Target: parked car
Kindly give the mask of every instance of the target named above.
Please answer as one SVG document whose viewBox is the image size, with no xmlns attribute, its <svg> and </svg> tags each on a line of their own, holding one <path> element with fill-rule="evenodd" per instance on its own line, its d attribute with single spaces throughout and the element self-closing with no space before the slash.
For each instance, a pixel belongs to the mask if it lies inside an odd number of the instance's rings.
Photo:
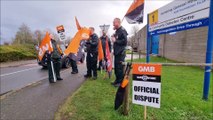
<svg viewBox="0 0 213 120">
<path fill-rule="evenodd" d="M 132 48 L 131 46 L 130 46 L 126 46 L 126 50 L 130 50 L 131 52 Z"/>
<path fill-rule="evenodd" d="M 72 65 L 70 65 L 70 60 L 67 55 L 64 55 L 61 59 L 61 64 L 62 62 L 61 67 L 64 68 L 68 68 Z M 85 59 L 85 54 L 83 50 L 79 51 L 78 51 L 77 55 L 78 59 L 79 62 L 83 63 Z M 47 58 L 45 54 L 43 58 L 41 61 L 38 59 L 37 60 L 38 64 L 43 67 L 46 68 L 47 66 Z M 63 52 L 65 50 L 65 46 L 64 45 L 60 45 L 60 47 L 62 50 Z"/>
</svg>

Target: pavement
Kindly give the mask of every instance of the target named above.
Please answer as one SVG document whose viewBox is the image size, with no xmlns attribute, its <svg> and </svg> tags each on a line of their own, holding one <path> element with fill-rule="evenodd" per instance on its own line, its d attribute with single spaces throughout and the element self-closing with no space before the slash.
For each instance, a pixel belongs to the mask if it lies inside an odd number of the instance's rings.
<svg viewBox="0 0 213 120">
<path fill-rule="evenodd" d="M 15 92 L 6 97 L 1 100 L 1 119 L 4 120 L 11 120 L 15 119 L 28 120 L 47 120 L 52 119 L 54 118 L 54 114 L 57 110 L 59 106 L 63 104 L 67 97 L 71 95 L 76 89 L 78 89 L 85 79 L 84 80 L 83 76 L 86 71 L 85 66 L 84 64 L 83 64 L 78 65 L 80 73 L 78 74 L 72 75 L 70 74 L 71 70 L 69 69 L 63 70 L 61 73 L 61 77 L 65 80 L 61 81 L 57 81 L 56 83 L 50 84 L 47 79 L 45 79 L 37 83 L 37 84 L 26 87 Z"/>
<path fill-rule="evenodd" d="M 47 77 L 47 70 L 42 68 L 41 66 L 38 66 L 35 60 L 29 60 L 31 61 L 15 62 L 11 63 L 1 64 L 1 72 L 0 77 L 1 89 L 0 101 L 1 115 L 0 120 L 11 120 L 15 119 L 28 120 L 45 120 L 54 119 L 54 115 L 60 105 L 62 105 L 68 96 L 71 96 L 81 85 L 85 80 L 83 76 L 86 72 L 86 64 L 79 64 L 78 66 L 79 70 L 79 74 L 71 75 L 71 69 L 61 69 L 61 77 L 65 80 L 61 81 L 57 81 L 56 83 L 50 84 Z M 130 55 L 127 55 L 126 59 L 131 59 Z M 133 58 L 139 58 L 136 54 Z"/>
</svg>

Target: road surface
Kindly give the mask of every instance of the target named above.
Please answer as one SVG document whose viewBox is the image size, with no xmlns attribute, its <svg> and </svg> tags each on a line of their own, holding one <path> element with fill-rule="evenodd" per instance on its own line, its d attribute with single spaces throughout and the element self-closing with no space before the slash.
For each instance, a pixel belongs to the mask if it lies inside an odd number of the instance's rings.
<svg viewBox="0 0 213 120">
<path fill-rule="evenodd" d="M 28 64 L 12 66 L 8 67 L 1 67 L 1 94 L 3 94 L 1 97 L 1 120 L 7 119 L 11 120 L 16 119 L 29 119 L 36 120 L 45 119 L 45 120 L 54 118 L 54 115 L 60 105 L 62 105 L 68 96 L 72 95 L 73 92 L 78 89 L 85 80 L 83 76 L 86 72 L 86 68 L 85 64 L 78 64 L 79 70 L 79 74 L 73 75 L 70 74 L 71 70 L 70 69 L 62 69 L 61 76 L 64 80 L 62 81 L 57 81 L 56 83 L 50 84 L 47 77 L 47 70 L 43 69 L 35 63 L 28 63 Z M 131 58 L 128 54 L 127 59 Z M 28 85 L 32 83 L 36 83 L 37 84 Z M 135 55 L 134 58 L 138 58 Z M 15 92 L 10 92 L 11 91 L 17 91 Z M 8 96 L 8 91 L 10 93 Z M 6 96 L 7 97 L 2 97 L 2 96 Z"/>
<path fill-rule="evenodd" d="M 6 85 L 11 87 L 12 88 L 11 86 L 15 86 L 13 89 L 30 83 L 30 81 L 33 82 L 40 81 L 38 84 L 29 86 L 14 93 L 13 93 L 6 97 L 1 100 L 1 119 L 11 119 L 9 120 L 18 119 L 29 119 L 36 120 L 45 119 L 45 120 L 54 118 L 54 114 L 57 110 L 60 105 L 63 104 L 64 100 L 73 93 L 76 89 L 80 87 L 84 80 L 83 76 L 86 72 L 85 65 L 83 64 L 78 65 L 79 69 L 79 74 L 73 75 L 70 74 L 71 71 L 69 67 L 69 69 L 65 69 L 61 71 L 61 77 L 65 80 L 61 81 L 57 81 L 56 83 L 51 84 L 48 82 L 47 75 L 47 70 L 43 70 L 40 66 L 32 65 L 28 64 L 23 66 L 15 67 L 9 74 L 10 68 L 4 68 L 4 72 L 2 72 L 2 77 L 6 76 L 11 79 L 3 79 L 4 81 L 11 80 L 9 81 L 16 80 L 10 84 L 16 84 L 14 85 Z M 42 80 L 38 80 L 42 78 L 46 78 Z M 18 82 L 23 82 L 19 85 Z M 25 74 L 28 77 L 24 77 Z M 17 78 L 22 78 L 21 80 Z M 21 72 L 17 72 L 17 70 L 19 71 Z"/>
<path fill-rule="evenodd" d="M 32 60 L 29 61 L 13 62 L 9 64 L 8 63 L 4 64 L 1 64 L 1 68 L 0 75 L 1 79 L 0 80 L 1 85 L 0 90 L 0 95 L 13 91 L 18 90 L 33 83 L 35 83 L 42 80 L 47 78 L 47 71 L 46 69 L 42 69 L 42 67 L 37 64 L 36 60 L 32 61 Z M 128 53 L 126 59 L 131 59 L 131 55 L 129 54 Z M 138 58 L 138 55 L 134 55 L 134 58 Z M 28 64 L 24 64 L 24 62 L 26 63 Z M 65 70 L 67 69 L 64 69 L 61 71 Z"/>
<path fill-rule="evenodd" d="M 34 64 L 20 65 L 22 66 L 9 67 L 5 67 L 1 68 L 1 76 L 0 74 L 1 80 L 0 78 L 1 86 L 0 93 L 1 95 L 11 91 L 19 89 L 24 87 L 31 83 L 40 81 L 41 80 L 47 77 L 47 70 L 43 69 L 40 68 L 43 68 L 36 63 L 32 63 Z"/>
</svg>

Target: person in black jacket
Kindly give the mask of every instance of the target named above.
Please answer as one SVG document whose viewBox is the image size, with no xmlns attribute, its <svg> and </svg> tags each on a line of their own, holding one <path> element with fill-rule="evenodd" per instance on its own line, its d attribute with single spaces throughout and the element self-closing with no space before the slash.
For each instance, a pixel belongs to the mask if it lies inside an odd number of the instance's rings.
<svg viewBox="0 0 213 120">
<path fill-rule="evenodd" d="M 88 39 L 86 43 L 87 51 L 86 61 L 87 69 L 87 73 L 84 77 L 88 78 L 91 77 L 92 77 L 92 72 L 93 74 L 93 79 L 97 79 L 97 64 L 98 48 L 98 38 L 97 34 L 94 33 L 94 30 L 96 30 L 92 27 L 88 28 L 90 29 L 91 33 L 89 40 Z"/>
<path fill-rule="evenodd" d="M 107 36 L 105 31 L 103 29 L 102 34 L 103 34 L 100 38 L 102 45 L 102 47 L 104 55 L 104 59 L 106 62 L 106 41 L 108 38 L 108 43 L 107 43 L 109 47 L 110 52 L 111 54 L 111 48 L 112 50 L 111 46 L 111 42 L 109 37 Z M 102 59 L 100 62 L 99 60 L 99 65 L 98 70 L 102 69 L 101 68 L 101 67 L 104 68 L 105 68 L 102 63 L 103 63 Z"/>
<path fill-rule="evenodd" d="M 125 61 L 125 55 L 126 57 L 125 49 L 127 45 L 127 37 L 128 33 L 127 32 L 121 25 L 121 20 L 119 18 L 115 18 L 113 22 L 114 29 L 116 30 L 113 38 L 112 41 L 114 44 L 113 43 L 114 53 L 114 64 L 116 80 L 111 84 L 115 86 L 120 86 L 121 81 L 122 82 L 124 74 L 123 69 L 124 69 L 122 63 L 123 62 Z"/>
<path fill-rule="evenodd" d="M 57 43 L 56 40 L 53 39 L 53 35 L 51 34 L 50 34 L 52 46 L 53 47 L 53 51 L 51 53 L 47 52 L 48 53 L 47 56 L 48 59 L 47 64 L 48 68 L 49 82 L 51 83 L 55 82 L 54 81 L 53 73 L 51 65 L 51 60 L 53 63 L 54 73 L 55 73 L 57 81 L 58 80 L 63 80 L 60 76 L 61 61 L 60 60 L 63 55 L 63 53 L 61 49 Z"/>
</svg>

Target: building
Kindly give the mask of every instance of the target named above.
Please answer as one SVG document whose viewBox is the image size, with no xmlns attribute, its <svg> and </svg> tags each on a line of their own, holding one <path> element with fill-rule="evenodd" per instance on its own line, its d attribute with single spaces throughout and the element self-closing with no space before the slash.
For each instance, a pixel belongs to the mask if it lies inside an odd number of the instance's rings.
<svg viewBox="0 0 213 120">
<path fill-rule="evenodd" d="M 177 33 L 164 34 L 156 36 L 153 36 L 152 40 L 151 41 L 151 49 L 149 52 L 153 54 L 156 54 L 163 57 L 180 62 L 205 63 L 206 55 L 206 47 L 207 39 L 208 27 L 199 27 L 201 28 L 192 29 L 184 31 L 176 32 Z M 138 49 L 142 53 L 146 53 L 146 26 L 140 30 L 136 35 L 136 36 L 131 37 L 131 40 L 134 40 L 134 45 L 137 45 Z"/>
</svg>

